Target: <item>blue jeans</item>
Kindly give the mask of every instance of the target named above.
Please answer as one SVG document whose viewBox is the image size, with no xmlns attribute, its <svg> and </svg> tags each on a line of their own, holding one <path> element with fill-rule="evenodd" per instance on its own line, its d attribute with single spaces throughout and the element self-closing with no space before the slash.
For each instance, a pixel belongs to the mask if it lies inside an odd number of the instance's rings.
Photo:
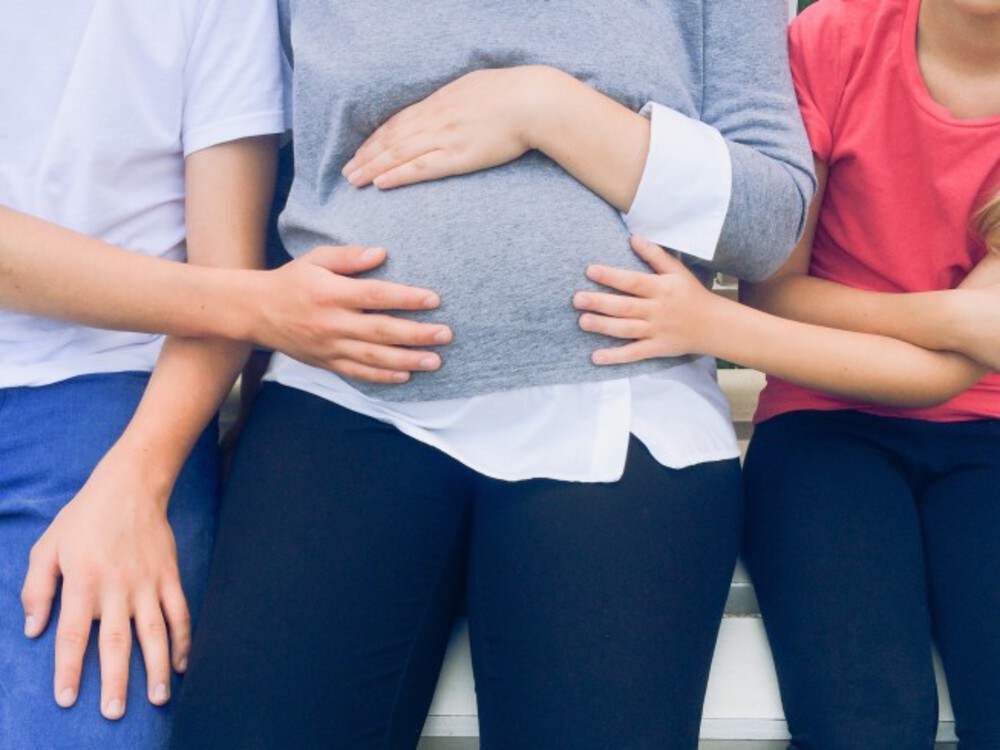
<svg viewBox="0 0 1000 750">
<path fill-rule="evenodd" d="M 0 389 L 0 745 L 4 748 L 123 748 L 143 750 L 167 745 L 173 703 L 157 708 L 147 701 L 145 672 L 137 642 L 132 646 L 126 717 L 116 723 L 103 718 L 99 712 L 100 682 L 96 626 L 87 650 L 78 700 L 73 709 L 58 708 L 53 697 L 54 642 L 58 613 L 58 600 L 45 635 L 32 642 L 24 637 L 20 593 L 27 567 L 29 550 L 64 505 L 75 496 L 98 461 L 120 435 L 133 414 L 149 379 L 145 373 L 117 373 L 85 376 L 43 387 Z M 192 614 L 199 610 L 214 534 L 218 487 L 215 425 L 200 437 L 176 485 L 169 508 L 169 517 L 176 539 L 182 581 Z M 175 676 L 171 694 L 176 695 L 179 685 Z"/>
</svg>

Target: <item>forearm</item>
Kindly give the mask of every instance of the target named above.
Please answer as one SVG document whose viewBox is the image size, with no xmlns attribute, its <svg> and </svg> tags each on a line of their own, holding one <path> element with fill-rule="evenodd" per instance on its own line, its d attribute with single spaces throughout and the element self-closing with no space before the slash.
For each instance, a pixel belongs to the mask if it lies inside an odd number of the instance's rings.
<svg viewBox="0 0 1000 750">
<path fill-rule="evenodd" d="M 567 74 L 554 68 L 539 66 L 530 69 L 530 73 L 545 93 L 542 101 L 532 109 L 534 115 L 529 129 L 528 144 L 551 158 L 570 174 L 620 211 L 628 211 L 633 202 L 645 167 L 650 137 L 650 123 L 648 119 L 632 111 Z"/>
<path fill-rule="evenodd" d="M 1000 307 L 1000 296 L 993 290 L 988 290 L 982 285 L 993 281 L 988 275 L 974 273 L 969 276 L 983 282 L 964 285 L 957 291 L 950 290 L 913 293 L 889 293 L 860 290 L 811 276 L 789 275 L 760 285 L 741 287 L 741 299 L 751 306 L 782 317 L 823 326 L 890 337 L 902 340 L 923 348 L 944 351 L 967 351 L 967 335 L 990 316 L 993 308 Z"/>
<path fill-rule="evenodd" d="M 112 450 L 117 457 L 141 468 L 148 480 L 159 490 L 152 498 L 157 502 L 165 502 L 192 448 L 226 397 L 249 351 L 249 346 L 225 340 L 169 338 L 165 344 L 141 403 L 127 428 Z"/>
<path fill-rule="evenodd" d="M 171 488 L 195 442 L 227 394 L 248 353 L 247 345 L 220 339 L 169 338 L 166 342 L 143 398 L 129 426 L 113 450 L 130 460 L 140 462 L 161 488 Z M 271 138 L 254 138 L 220 145 L 191 155 L 186 161 L 186 221 L 190 262 L 208 267 L 253 268 L 262 264 L 265 238 L 265 219 L 274 181 L 275 143 Z M 168 492 L 156 496 L 169 497 Z"/>
<path fill-rule="evenodd" d="M 0 206 L 0 307 L 25 313 L 72 321 L 93 327 L 188 336 L 217 336 L 238 339 L 249 338 L 256 309 L 254 305 L 264 281 L 260 272 L 194 267 L 130 251 Z"/>
<path fill-rule="evenodd" d="M 777 317 L 721 299 L 713 304 L 704 344 L 706 353 L 749 367 L 762 370 L 781 378 L 841 397 L 900 407 L 925 407 L 944 402 L 965 390 L 987 374 L 987 370 L 964 356 L 949 352 L 933 352 L 893 338 L 813 325 Z"/>
</svg>

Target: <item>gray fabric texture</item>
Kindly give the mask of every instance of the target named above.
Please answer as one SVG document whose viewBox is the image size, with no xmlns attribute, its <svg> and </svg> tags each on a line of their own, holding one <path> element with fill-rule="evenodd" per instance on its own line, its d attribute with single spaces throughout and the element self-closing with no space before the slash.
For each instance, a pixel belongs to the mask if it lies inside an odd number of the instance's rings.
<svg viewBox="0 0 1000 750">
<path fill-rule="evenodd" d="M 438 373 L 419 373 L 404 387 L 351 383 L 369 395 L 390 400 L 428 400 L 462 397 L 520 387 L 612 379 L 658 370 L 684 359 L 663 359 L 604 369 L 590 364 L 590 353 L 613 340 L 579 330 L 571 294 L 590 285 L 583 273 L 592 262 L 648 271 L 628 247 L 629 234 L 618 212 L 538 151 L 491 170 L 383 192 L 351 187 L 339 172 L 358 146 L 388 117 L 471 70 L 541 63 L 560 68 L 631 109 L 652 100 L 719 128 L 732 152 L 733 195 L 712 269 L 696 268 L 705 281 L 715 269 L 750 279 L 762 279 L 785 259 L 800 232 L 813 186 L 811 159 L 787 69 L 785 0 L 702 0 L 603 2 L 596 0 L 496 0 L 484 2 L 385 0 L 282 0 L 283 31 L 294 66 L 293 114 L 296 177 L 280 225 L 285 245 L 296 257 L 316 246 L 354 243 L 386 246 L 390 259 L 370 276 L 432 288 L 442 296 L 438 311 L 409 315 L 415 319 L 447 322 L 455 332 L 454 342 L 440 351 L 445 364 Z"/>
</svg>

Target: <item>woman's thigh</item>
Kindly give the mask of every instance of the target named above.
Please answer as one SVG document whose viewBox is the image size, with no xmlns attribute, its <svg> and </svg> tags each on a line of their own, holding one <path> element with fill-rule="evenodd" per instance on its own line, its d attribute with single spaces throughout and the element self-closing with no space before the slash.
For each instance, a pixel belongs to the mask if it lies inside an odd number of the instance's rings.
<svg viewBox="0 0 1000 750">
<path fill-rule="evenodd" d="M 351 749 L 413 747 L 417 742 L 429 705 L 464 583 L 470 502 L 468 471 L 447 456 L 404 435 L 393 427 L 284 386 L 267 384 L 257 399 L 239 442 L 223 501 L 218 538 L 202 620 L 196 636 L 174 736 L 174 746 L 185 749 L 319 747 Z"/>
<path fill-rule="evenodd" d="M 673 470 L 658 465 L 640 443 L 633 438 L 623 479 L 615 483 L 586 484 L 539 480 L 511 483 L 483 479 L 476 502 L 470 569 L 469 615 L 483 748 L 694 748 L 713 650 L 736 557 L 740 524 L 739 467 L 735 460 Z"/>
<path fill-rule="evenodd" d="M 931 659 L 931 634 L 919 517 L 905 462 L 894 453 L 899 437 L 886 433 L 879 419 L 851 412 L 797 412 L 775 418 L 757 426 L 745 464 L 746 516 L 744 551 L 773 651 L 793 747 L 802 750 L 844 750 L 863 747 L 908 750 L 932 748 L 937 722 L 936 692 Z"/>
<path fill-rule="evenodd" d="M 138 749 L 165 747 L 173 706 L 155 707 L 147 701 L 145 672 L 138 644 L 133 644 L 126 716 L 118 722 L 107 721 L 99 713 L 100 678 L 95 627 L 86 654 L 78 701 L 72 709 L 57 708 L 53 698 L 54 638 L 59 612 L 58 599 L 48 628 L 42 637 L 29 642 L 23 635 L 23 621 L 19 598 L 31 547 L 62 507 L 73 497 L 130 420 L 149 378 L 143 373 L 86 376 L 45 387 L 0 390 L 0 597 L 0 736 L 13 747 L 77 748 L 83 746 Z M 212 544 L 217 485 L 217 463 L 214 428 L 203 435 L 185 467 L 172 496 L 169 514 L 177 545 L 182 582 L 194 613 L 200 600 Z M 180 687 L 175 677 L 174 692 Z"/>
<path fill-rule="evenodd" d="M 940 425 L 937 451 L 950 465 L 923 490 L 921 508 L 935 636 L 944 664 L 962 750 L 992 750 L 1000 747 L 1000 713 L 997 709 L 997 697 L 1000 693 L 1000 639 L 996 630 L 1000 624 L 1000 484 L 1000 421 Z"/>
</svg>

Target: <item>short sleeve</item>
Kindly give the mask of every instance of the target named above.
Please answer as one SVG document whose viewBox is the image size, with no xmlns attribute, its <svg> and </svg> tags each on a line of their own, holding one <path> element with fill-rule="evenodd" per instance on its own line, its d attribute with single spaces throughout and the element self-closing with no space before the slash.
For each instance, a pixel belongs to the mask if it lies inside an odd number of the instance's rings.
<svg viewBox="0 0 1000 750">
<path fill-rule="evenodd" d="M 792 22 L 789 33 L 789 59 L 798 102 L 812 150 L 820 161 L 829 162 L 832 149 L 834 124 L 845 85 L 842 52 L 844 43 L 843 26 L 839 19 L 843 10 L 841 0 L 826 0 L 808 8 Z"/>
<path fill-rule="evenodd" d="M 182 124 L 182 142 L 185 156 L 197 150 L 221 143 L 250 136 L 282 133 L 285 127 L 281 51 L 276 4 L 271 0 L 204 0 L 199 18 L 193 31 L 184 74 L 185 91 Z"/>
</svg>

